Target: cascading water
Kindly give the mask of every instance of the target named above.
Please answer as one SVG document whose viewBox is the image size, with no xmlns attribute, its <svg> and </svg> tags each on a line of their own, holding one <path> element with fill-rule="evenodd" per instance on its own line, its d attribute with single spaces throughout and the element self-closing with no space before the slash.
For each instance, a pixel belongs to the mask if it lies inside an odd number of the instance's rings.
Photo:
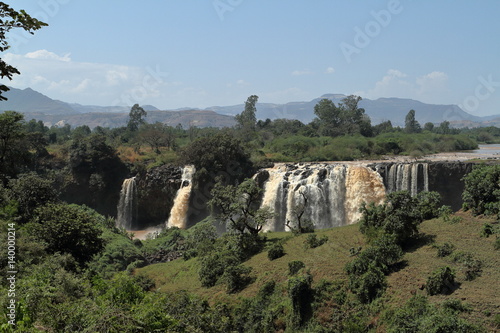
<svg viewBox="0 0 500 333">
<path fill-rule="evenodd" d="M 299 213 L 303 213 L 301 217 L 302 221 L 308 220 L 313 223 L 315 229 L 320 229 L 356 223 L 360 216 L 358 210 L 363 201 L 381 203 L 385 197 L 385 190 L 382 178 L 376 171 L 364 166 L 356 166 L 340 164 L 312 164 L 293 166 L 279 164 L 269 170 L 269 179 L 264 185 L 264 193 L 261 207 L 267 206 L 274 211 L 274 218 L 266 225 L 266 230 L 277 231 L 285 231 L 285 223 L 289 222 L 293 226 L 297 221 Z"/>
<path fill-rule="evenodd" d="M 387 167 L 387 192 L 404 191 L 409 191 L 413 197 L 414 196 L 421 191 L 429 191 L 428 172 L 428 163 L 408 163 L 402 164 L 393 164 Z"/>
<path fill-rule="evenodd" d="M 123 228 L 127 230 L 131 230 L 137 217 L 137 190 L 135 178 L 134 176 L 133 178 L 125 179 L 122 185 L 119 202 L 117 209 L 117 217 L 116 224 L 118 228 Z"/>
<path fill-rule="evenodd" d="M 187 216 L 192 186 L 192 179 L 195 172 L 196 171 L 194 166 L 189 165 L 182 168 L 181 185 L 179 189 L 176 194 L 173 205 L 170 212 L 170 215 L 166 224 L 168 228 L 171 227 L 186 228 L 187 224 Z"/>
</svg>

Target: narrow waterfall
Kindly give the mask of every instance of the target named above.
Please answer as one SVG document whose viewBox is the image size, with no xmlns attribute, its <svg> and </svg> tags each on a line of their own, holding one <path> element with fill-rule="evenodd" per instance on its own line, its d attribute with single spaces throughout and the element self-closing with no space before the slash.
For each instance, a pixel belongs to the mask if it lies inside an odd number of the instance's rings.
<svg viewBox="0 0 500 333">
<path fill-rule="evenodd" d="M 268 170 L 269 178 L 264 185 L 264 193 L 261 207 L 267 206 L 274 211 L 274 217 L 264 229 L 274 231 L 285 231 L 285 224 L 288 220 L 293 226 L 297 221 L 299 211 L 303 212 L 302 221 L 307 220 L 313 223 L 315 229 L 322 229 L 354 223 L 360 218 L 358 210 L 363 201 L 381 203 L 385 197 L 385 190 L 382 178 L 377 172 L 367 167 L 338 164 L 308 164 L 295 166 L 280 164 Z"/>
<path fill-rule="evenodd" d="M 135 178 L 134 176 L 133 178 L 125 179 L 122 185 L 119 202 L 117 209 L 117 218 L 116 223 L 117 227 L 126 229 L 127 230 L 132 230 L 135 221 L 137 217 L 137 190 Z"/>
<path fill-rule="evenodd" d="M 192 179 L 195 172 L 196 171 L 194 166 L 189 165 L 182 168 L 181 184 L 179 189 L 176 194 L 173 205 L 171 209 L 169 217 L 167 223 L 166 222 L 167 227 L 171 227 L 186 228 L 187 224 L 187 215 L 189 207 L 189 202 L 191 193 L 192 185 Z"/>
<path fill-rule="evenodd" d="M 403 191 L 409 191 L 413 197 L 414 196 L 421 191 L 429 191 L 429 186 L 428 163 L 397 163 L 389 166 L 387 170 L 386 183 L 388 192 Z"/>
</svg>

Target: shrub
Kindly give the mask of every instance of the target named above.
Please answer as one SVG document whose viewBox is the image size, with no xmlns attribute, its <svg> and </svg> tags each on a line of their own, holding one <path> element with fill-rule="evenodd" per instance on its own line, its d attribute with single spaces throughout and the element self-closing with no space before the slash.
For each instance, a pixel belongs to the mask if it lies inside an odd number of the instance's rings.
<svg viewBox="0 0 500 333">
<path fill-rule="evenodd" d="M 221 279 L 226 285 L 226 289 L 227 293 L 234 293 L 244 288 L 252 279 L 248 276 L 253 268 L 241 265 L 232 265 L 234 266 L 229 266 L 225 268 L 224 273 Z"/>
<path fill-rule="evenodd" d="M 428 294 L 431 295 L 436 295 L 442 293 L 448 292 L 452 290 L 455 284 L 455 273 L 450 267 L 446 266 L 447 267 L 442 267 L 436 270 L 428 277 L 427 282 L 425 287 Z"/>
<path fill-rule="evenodd" d="M 292 261 L 288 263 L 289 273 L 289 275 L 294 275 L 301 269 L 305 267 L 305 264 L 301 261 Z"/>
<path fill-rule="evenodd" d="M 453 261 L 460 263 L 462 266 L 462 270 L 464 271 L 465 279 L 468 281 L 474 280 L 477 277 L 481 275 L 482 269 L 482 261 L 474 257 L 473 253 L 465 252 L 457 252 L 453 257 Z"/>
<path fill-rule="evenodd" d="M 494 249 L 496 250 L 500 250 L 500 237 L 497 236 L 497 237 L 494 243 Z"/>
<path fill-rule="evenodd" d="M 485 237 L 487 238 L 492 235 L 494 234 L 494 229 L 492 225 L 487 223 L 483 225 L 480 235 L 481 237 Z"/>
<path fill-rule="evenodd" d="M 356 294 L 360 302 L 364 303 L 368 303 L 372 301 L 376 298 L 382 295 L 384 291 L 387 286 L 386 278 L 383 272 L 380 268 L 373 264 L 369 264 L 369 265 L 365 273 L 359 276 L 350 275 L 350 287 L 352 291 Z"/>
<path fill-rule="evenodd" d="M 277 259 L 281 257 L 285 254 L 283 246 L 281 243 L 275 243 L 268 251 L 268 257 L 270 261 Z"/>
<path fill-rule="evenodd" d="M 318 247 L 322 245 L 328 241 L 328 237 L 325 235 L 318 239 L 316 234 L 308 234 L 304 243 L 305 248 L 314 248 Z"/>
<path fill-rule="evenodd" d="M 449 243 L 445 243 L 442 245 L 436 245 L 433 247 L 437 248 L 437 256 L 440 257 L 445 257 L 453 253 L 455 247 L 453 244 Z"/>
<path fill-rule="evenodd" d="M 291 277 L 288 281 L 288 294 L 291 300 L 293 312 L 292 320 L 292 326 L 297 327 L 301 325 L 304 321 L 305 317 L 307 313 L 310 309 L 311 298 L 312 292 L 311 288 L 312 280 L 312 276 L 308 274 L 304 275 L 305 276 Z"/>
<path fill-rule="evenodd" d="M 438 215 L 443 221 L 447 223 L 450 222 L 450 217 L 453 212 L 450 206 L 442 205 L 438 210 Z"/>
</svg>

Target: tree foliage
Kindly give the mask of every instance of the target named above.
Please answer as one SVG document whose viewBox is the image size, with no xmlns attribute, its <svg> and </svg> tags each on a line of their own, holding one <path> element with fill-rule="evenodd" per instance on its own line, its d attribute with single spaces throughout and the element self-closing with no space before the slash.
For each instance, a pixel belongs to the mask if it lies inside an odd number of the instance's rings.
<svg viewBox="0 0 500 333">
<path fill-rule="evenodd" d="M 369 118 L 365 114 L 365 110 L 357 106 L 362 97 L 352 95 L 343 99 L 341 103 L 337 106 L 329 99 L 321 99 L 314 108 L 314 112 L 317 117 L 314 121 L 319 130 L 320 135 L 328 136 L 332 137 L 349 134 L 361 134 L 367 136 L 371 136 L 371 126 Z"/>
<path fill-rule="evenodd" d="M 415 117 L 415 110 L 411 109 L 408 113 L 405 118 L 405 131 L 408 133 L 418 133 L 421 131 L 421 127 Z"/>
<path fill-rule="evenodd" d="M 35 237 L 43 241 L 47 244 L 47 249 L 50 253 L 54 253 L 58 252 L 71 254 L 79 263 L 83 264 L 89 261 L 92 257 L 103 249 L 103 241 L 100 236 L 102 232 L 99 226 L 99 222 L 95 216 L 75 205 L 61 204 L 47 204 L 36 209 L 35 213 L 36 217 L 30 225 L 31 234 Z"/>
<path fill-rule="evenodd" d="M 134 132 L 138 130 L 140 126 L 141 125 L 145 123 L 144 117 L 148 116 L 147 115 L 147 112 L 141 107 L 137 104 L 133 105 L 129 113 L 129 119 L 127 125 L 127 127 L 129 131 Z"/>
<path fill-rule="evenodd" d="M 235 230 L 241 233 L 248 232 L 256 237 L 264 226 L 273 215 L 273 214 L 267 207 L 261 208 L 258 207 L 260 201 L 262 190 L 257 184 L 254 179 L 247 179 L 238 186 L 228 185 L 225 186 L 218 182 L 211 192 L 212 198 L 208 204 L 221 222 L 229 221 L 231 229 Z"/>
<path fill-rule="evenodd" d="M 465 209 L 470 209 L 474 215 L 484 214 L 489 215 L 500 214 L 500 166 L 496 165 L 479 165 L 474 167 L 473 170 L 463 178 L 465 185 L 463 193 L 462 192 L 463 205 Z"/>
</svg>

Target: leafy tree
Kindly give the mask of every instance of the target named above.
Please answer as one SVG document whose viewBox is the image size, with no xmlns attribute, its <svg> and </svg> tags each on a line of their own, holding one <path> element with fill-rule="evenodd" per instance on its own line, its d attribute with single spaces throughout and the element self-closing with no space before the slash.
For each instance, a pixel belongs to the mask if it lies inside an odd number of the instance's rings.
<svg viewBox="0 0 500 333">
<path fill-rule="evenodd" d="M 11 188 L 12 197 L 18 204 L 18 210 L 24 223 L 31 219 L 36 208 L 44 205 L 48 203 L 52 203 L 58 201 L 58 193 L 55 189 L 52 181 L 40 177 L 34 173 L 20 175 L 18 179 L 11 180 L 9 184 Z"/>
<path fill-rule="evenodd" d="M 43 241 L 47 244 L 47 251 L 54 253 L 58 252 L 71 254 L 81 265 L 88 262 L 92 257 L 103 249 L 103 241 L 101 237 L 102 232 L 99 226 L 99 220 L 88 212 L 76 205 L 60 204 L 47 204 L 36 209 L 34 222 L 29 224 L 30 233 L 35 237 Z"/>
<path fill-rule="evenodd" d="M 213 212 L 218 212 L 218 219 L 221 221 L 229 221 L 232 229 L 241 233 L 248 232 L 252 235 L 257 236 L 264 226 L 273 215 L 267 208 L 257 208 L 261 197 L 262 189 L 259 187 L 254 179 L 247 179 L 238 186 L 229 185 L 225 186 L 218 182 L 211 192 L 212 198 L 208 203 Z"/>
<path fill-rule="evenodd" d="M 162 123 L 158 122 L 152 124 L 144 124 L 140 127 L 138 137 L 138 141 L 148 144 L 155 153 L 161 154 L 160 147 L 165 147 L 168 149 L 173 149 L 175 146 L 175 136 L 173 128 Z"/>
<path fill-rule="evenodd" d="M 314 112 L 317 117 L 314 121 L 318 124 L 319 130 L 319 134 L 325 136 L 337 136 L 341 134 L 339 127 L 340 127 L 342 120 L 341 113 L 341 109 L 336 106 L 331 100 L 327 99 L 322 99 L 316 104 L 314 108 Z"/>
<path fill-rule="evenodd" d="M 450 267 L 446 266 L 447 267 L 441 267 L 434 271 L 428 278 L 425 286 L 426 290 L 429 295 L 436 295 L 438 294 L 452 291 L 455 284 L 455 273 Z"/>
<path fill-rule="evenodd" d="M 242 137 L 247 140 L 252 137 L 255 132 L 256 128 L 256 104 L 258 100 L 258 96 L 254 95 L 250 95 L 245 103 L 245 109 L 239 114 L 234 117 L 238 125 L 239 129 L 241 129 Z"/>
<path fill-rule="evenodd" d="M 205 196 L 210 197 L 210 191 L 215 184 L 216 177 L 221 177 L 224 184 L 234 184 L 235 181 L 241 181 L 246 177 L 250 176 L 252 172 L 252 163 L 249 155 L 244 149 L 240 141 L 227 132 L 221 132 L 206 138 L 200 138 L 185 147 L 181 152 L 181 163 L 185 165 L 194 165 L 197 171 L 194 177 L 193 182 L 196 187 L 204 186 Z"/>
<path fill-rule="evenodd" d="M 408 113 L 405 118 L 405 132 L 410 133 L 418 133 L 421 131 L 421 127 L 417 120 L 415 118 L 415 110 L 411 109 Z"/>
<path fill-rule="evenodd" d="M 431 132 L 434 130 L 434 124 L 432 122 L 428 122 L 424 124 L 424 130 Z"/>
<path fill-rule="evenodd" d="M 12 8 L 4 2 L 0 2 L 0 52 L 4 52 L 10 48 L 6 35 L 11 30 L 15 28 L 20 28 L 33 35 L 36 30 L 48 25 L 47 24 L 32 17 L 23 10 L 17 11 Z M 2 78 L 6 77 L 11 81 L 14 74 L 20 74 L 19 70 L 0 59 L 0 77 Z M 2 94 L 10 89 L 6 85 L 0 84 L 0 100 L 7 100 Z"/>
<path fill-rule="evenodd" d="M 13 111 L 6 111 L 0 114 L 0 172 L 5 180 L 5 176 L 15 176 L 23 166 L 29 163 L 29 147 L 25 139 L 26 135 L 23 124 L 24 116 L 20 113 Z"/>
<path fill-rule="evenodd" d="M 492 165 L 488 166 L 484 165 L 474 166 L 473 170 L 463 178 L 465 185 L 463 193 L 462 192 L 463 205 L 465 209 L 470 209 L 474 215 L 485 214 L 487 215 L 500 214 L 500 166 L 496 165 Z"/>
<path fill-rule="evenodd" d="M 357 106 L 362 97 L 351 95 L 342 100 L 337 107 L 330 99 L 323 99 L 319 101 L 314 108 L 314 112 L 317 117 L 313 122 L 319 130 L 319 134 L 331 137 L 348 134 L 361 134 L 365 136 L 372 136 L 372 131 L 369 118 L 365 114 L 365 110 Z"/>
<path fill-rule="evenodd" d="M 138 130 L 140 126 L 141 125 L 145 123 L 145 121 L 143 118 L 147 116 L 147 112 L 141 107 L 137 104 L 136 104 L 132 106 L 132 107 L 129 114 L 129 120 L 127 124 L 127 128 L 132 132 L 134 132 Z"/>
</svg>

